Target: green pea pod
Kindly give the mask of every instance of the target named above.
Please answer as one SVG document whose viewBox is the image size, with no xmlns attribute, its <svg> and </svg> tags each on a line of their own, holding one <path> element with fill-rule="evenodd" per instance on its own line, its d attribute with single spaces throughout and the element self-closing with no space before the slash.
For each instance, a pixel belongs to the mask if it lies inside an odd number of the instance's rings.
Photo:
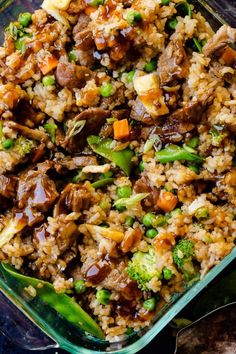
<svg viewBox="0 0 236 354">
<path fill-rule="evenodd" d="M 192 161 L 198 163 L 203 163 L 205 159 L 195 154 L 189 152 L 185 150 L 185 149 L 173 144 L 170 144 L 165 148 L 157 152 L 156 153 L 156 159 L 162 163 L 165 163 L 172 162 L 180 160 L 187 161 Z"/>
<path fill-rule="evenodd" d="M 93 183 L 92 184 L 93 188 L 97 189 L 98 188 L 102 188 L 108 185 L 113 183 L 114 182 L 114 178 L 103 178 L 105 179 L 98 180 Z"/>
<path fill-rule="evenodd" d="M 19 273 L 11 266 L 5 263 L 1 263 L 3 270 L 6 275 L 14 278 L 18 283 L 18 284 L 22 285 L 22 289 L 26 287 L 31 286 L 35 288 L 37 295 L 41 300 L 54 309 L 61 315 L 69 322 L 83 330 L 100 339 L 104 339 L 104 333 L 94 320 L 74 301 L 74 299 L 63 293 L 56 293 L 56 292 L 52 284 L 48 283 L 48 282 L 26 276 Z"/>
<path fill-rule="evenodd" d="M 134 155 L 133 151 L 128 148 L 125 149 L 121 151 L 114 151 L 113 148 L 114 141 L 111 139 L 102 139 L 98 136 L 97 136 L 92 135 L 87 138 L 87 141 L 92 150 L 99 155 L 109 160 L 119 167 L 128 175 L 130 175 L 132 168 L 132 158 Z"/>
</svg>

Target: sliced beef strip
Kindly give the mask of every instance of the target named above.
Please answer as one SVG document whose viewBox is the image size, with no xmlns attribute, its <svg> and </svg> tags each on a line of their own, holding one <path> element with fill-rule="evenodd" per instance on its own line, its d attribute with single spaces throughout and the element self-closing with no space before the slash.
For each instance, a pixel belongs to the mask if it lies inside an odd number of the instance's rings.
<svg viewBox="0 0 236 354">
<path fill-rule="evenodd" d="M 90 165 L 98 165 L 97 158 L 94 156 L 85 155 L 81 155 L 81 156 L 70 157 L 66 157 L 61 159 L 56 159 L 54 164 L 55 168 L 58 173 L 62 173 L 68 171 L 74 170 Z"/>
<path fill-rule="evenodd" d="M 18 207 L 21 209 L 27 208 L 29 206 L 33 209 L 42 212 L 47 212 L 49 208 L 53 205 L 58 196 L 58 193 L 54 181 L 50 179 L 47 175 L 40 170 L 38 171 L 30 170 L 20 175 L 19 182 L 17 190 L 17 197 Z"/>
<path fill-rule="evenodd" d="M 132 102 L 132 107 L 130 115 L 131 118 L 144 124 L 148 125 L 152 125 L 154 124 L 154 120 L 152 118 L 147 112 L 142 102 L 137 98 L 136 100 Z"/>
<path fill-rule="evenodd" d="M 70 136 L 70 130 L 68 130 L 66 137 L 62 145 L 66 150 L 72 153 L 80 152 L 86 144 L 86 140 L 89 135 L 99 133 L 100 130 L 103 124 L 105 124 L 106 120 L 110 115 L 110 111 L 99 108 L 89 108 L 82 112 L 75 117 L 73 121 L 75 123 L 82 120 L 86 121 L 85 127 L 83 128 L 81 132 L 71 137 Z"/>
<path fill-rule="evenodd" d="M 4 124 L 4 126 L 6 126 L 18 132 L 25 137 L 31 139 L 38 141 L 39 141 L 42 143 L 48 143 L 49 141 L 49 136 L 44 132 L 38 129 L 32 129 L 23 125 L 17 123 L 12 121 L 5 121 Z"/>
<path fill-rule="evenodd" d="M 215 53 L 220 49 L 224 47 L 228 44 L 236 42 L 236 29 L 231 27 L 227 25 L 223 25 L 214 35 L 206 44 L 203 48 L 203 52 L 205 56 L 211 56 Z"/>
<path fill-rule="evenodd" d="M 184 79 L 187 77 L 189 70 L 189 63 L 183 44 L 182 40 L 178 40 L 174 41 L 171 41 L 162 54 L 159 59 L 158 65 L 160 81 L 162 85 L 166 85 L 172 82 L 180 79 Z"/>
<path fill-rule="evenodd" d="M 90 207 L 92 197 L 91 193 L 85 186 L 78 184 L 69 183 L 64 189 L 61 193 L 60 197 L 54 208 L 54 212 L 53 213 L 54 217 L 56 217 L 61 214 L 67 214 L 69 210 L 69 212 L 79 212 L 82 210 L 86 210 Z"/>
<path fill-rule="evenodd" d="M 75 48 L 80 64 L 88 67 L 92 66 L 94 62 L 94 58 L 93 53 L 95 47 L 92 30 L 88 28 L 89 20 L 89 18 L 85 15 L 80 14 L 77 25 L 74 27 L 73 32 L 73 36 L 75 43 Z"/>
<path fill-rule="evenodd" d="M 56 79 L 59 84 L 63 87 L 74 88 L 80 88 L 84 87 L 86 83 L 93 75 L 93 73 L 89 69 L 84 66 L 79 66 L 73 63 L 70 63 L 63 58 L 61 62 L 57 65 L 56 74 Z"/>
</svg>

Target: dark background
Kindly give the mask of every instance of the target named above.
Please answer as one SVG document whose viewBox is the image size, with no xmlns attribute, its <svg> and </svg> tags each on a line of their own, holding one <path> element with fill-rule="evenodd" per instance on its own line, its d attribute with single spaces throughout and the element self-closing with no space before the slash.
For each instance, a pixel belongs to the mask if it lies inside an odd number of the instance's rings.
<svg viewBox="0 0 236 354">
<path fill-rule="evenodd" d="M 173 354 L 175 346 L 175 336 L 171 327 L 167 326 L 145 349 L 140 352 L 140 354 L 146 354 L 150 353 L 161 354 Z M 68 353 L 60 349 L 56 349 L 44 351 L 33 351 L 25 350 L 19 347 L 12 343 L 13 337 L 10 341 L 4 336 L 0 334 L 0 354 L 33 354 L 31 353 L 40 354 L 64 354 Z M 236 0 L 212 0 L 208 2 L 216 9 L 222 13 L 223 9 L 225 19 L 232 25 L 236 23 Z M 0 26 L 4 26 L 4 24 L 9 22 L 9 17 L 4 15 L 0 14 Z M 194 303 L 193 301 L 185 312 L 184 314 L 187 318 L 188 312 L 191 313 L 191 309 Z M 11 13 L 17 12 L 17 6 L 11 6 Z M 4 311 L 4 305 L 1 304 L 0 311 Z M 21 1 L 17 1 L 14 3 L 22 3 Z M 36 1 L 31 2 L 35 5 Z M 233 352 L 231 353 L 227 352 L 227 354 L 233 354 Z M 206 354 L 208 353 L 205 350 L 204 352 Z M 199 351 L 198 354 L 202 354 Z M 214 326 L 214 323 L 211 325 Z M 195 302 L 198 300 L 194 300 Z"/>
</svg>

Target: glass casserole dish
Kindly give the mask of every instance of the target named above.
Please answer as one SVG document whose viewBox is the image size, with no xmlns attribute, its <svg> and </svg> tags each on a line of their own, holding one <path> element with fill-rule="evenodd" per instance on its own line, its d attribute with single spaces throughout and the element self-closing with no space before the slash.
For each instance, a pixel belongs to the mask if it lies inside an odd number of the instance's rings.
<svg viewBox="0 0 236 354">
<path fill-rule="evenodd" d="M 53 310 L 39 299 L 37 297 L 29 302 L 22 295 L 18 285 L 15 281 L 5 277 L 1 267 L 1 273 L 0 284 L 1 290 L 12 302 L 16 306 L 40 328 L 44 332 L 58 344 L 54 345 L 67 350 L 72 353 L 85 353 L 98 352 L 105 353 L 109 351 L 113 353 L 135 353 L 140 350 L 155 337 L 168 322 L 205 287 L 236 257 L 236 251 L 234 248 L 231 253 L 208 273 L 204 278 L 186 289 L 184 293 L 174 295 L 170 303 L 165 306 L 160 312 L 157 317 L 154 324 L 150 329 L 146 329 L 130 336 L 122 342 L 112 343 L 101 341 L 79 330 L 71 325 Z M 11 1 L 3 1 L 2 7 L 3 11 L 0 15 L 0 22 L 2 29 L 13 19 L 17 18 L 18 14 L 25 11 L 32 11 L 40 6 L 41 1 L 34 1 L 34 4 L 30 1 L 16 1 L 11 4 Z M 221 24 L 224 23 L 224 19 L 214 10 L 210 7 L 215 3 L 211 1 L 209 5 L 203 1 L 194 1 L 194 3 L 205 16 L 215 29 Z M 229 22 L 233 21 L 230 11 L 224 15 Z M 52 344 L 41 345 L 46 348 Z M 216 10 L 221 10 L 218 3 Z"/>
</svg>

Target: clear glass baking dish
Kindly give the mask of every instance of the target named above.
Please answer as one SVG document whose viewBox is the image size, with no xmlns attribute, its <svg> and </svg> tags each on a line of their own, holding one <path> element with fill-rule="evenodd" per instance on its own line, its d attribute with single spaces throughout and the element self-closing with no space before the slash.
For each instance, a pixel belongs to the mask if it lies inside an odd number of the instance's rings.
<svg viewBox="0 0 236 354">
<path fill-rule="evenodd" d="M 184 293 L 174 295 L 170 303 L 165 306 L 158 315 L 154 324 L 151 328 L 135 333 L 121 342 L 112 344 L 105 341 L 101 341 L 79 330 L 70 324 L 57 313 L 46 305 L 37 297 L 32 300 L 26 299 L 21 292 L 16 282 L 5 278 L 0 265 L 0 290 L 4 296 L 0 295 L 0 307 L 3 311 L 0 315 L 0 331 L 5 334 L 16 343 L 30 349 L 47 349 L 50 347 L 59 347 L 64 349 L 71 353 L 77 354 L 108 353 L 106 352 L 125 354 L 129 354 L 136 353 L 148 344 L 180 311 L 229 264 L 236 258 L 236 247 L 233 250 L 221 263 L 216 266 L 201 280 L 187 288 Z M 235 9 L 234 0 L 229 1 L 201 0 L 190 1 L 195 4 L 196 8 L 201 11 L 215 29 L 223 23 L 227 22 L 231 25 L 235 25 L 236 21 L 233 14 Z M 12 20 L 16 19 L 19 13 L 25 11 L 32 11 L 40 6 L 42 0 L 28 0 L 16 1 L 8 0 L 0 1 L 0 43 L 3 38 L 4 27 Z M 36 325 L 42 332 L 38 332 L 35 326 Z"/>
</svg>

